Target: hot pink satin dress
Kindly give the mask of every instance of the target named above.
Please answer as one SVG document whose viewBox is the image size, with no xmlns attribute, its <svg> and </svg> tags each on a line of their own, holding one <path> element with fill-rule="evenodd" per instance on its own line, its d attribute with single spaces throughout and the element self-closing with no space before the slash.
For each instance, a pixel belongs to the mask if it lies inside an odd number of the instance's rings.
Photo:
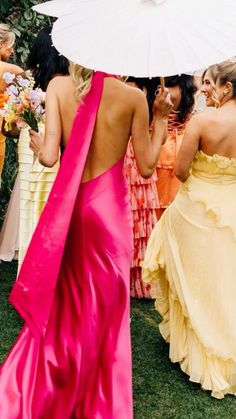
<svg viewBox="0 0 236 419">
<path fill-rule="evenodd" d="M 48 201 L 38 224 L 11 295 L 10 300 L 26 321 L 23 329 L 0 370 L 0 419 L 132 419 L 131 353 L 130 342 L 129 298 L 129 274 L 132 251 L 132 229 L 131 214 L 126 182 L 123 173 L 123 159 L 114 164 L 109 170 L 94 179 L 81 184 L 81 178 L 93 131 L 102 91 L 104 74 L 97 72 L 93 77 L 91 89 L 78 111 L 70 139 L 64 154 L 59 172 Z"/>
</svg>

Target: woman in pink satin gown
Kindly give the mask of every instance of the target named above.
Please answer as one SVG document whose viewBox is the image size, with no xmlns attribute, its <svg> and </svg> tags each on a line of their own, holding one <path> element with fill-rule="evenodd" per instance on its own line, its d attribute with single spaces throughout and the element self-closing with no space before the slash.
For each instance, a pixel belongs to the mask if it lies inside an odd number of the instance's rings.
<svg viewBox="0 0 236 419">
<path fill-rule="evenodd" d="M 157 163 L 160 146 L 166 135 L 167 116 L 172 106 L 167 89 L 159 93 L 156 102 L 155 129 L 150 139 L 148 132 L 148 113 L 145 96 L 142 92 L 125 85 L 122 81 L 99 72 L 94 73 L 73 64 L 71 76 L 57 77 L 50 82 L 47 92 L 45 138 L 31 131 L 31 147 L 38 155 L 40 162 L 47 166 L 55 165 L 60 145 L 65 148 L 59 172 L 34 234 L 17 280 L 10 297 L 11 302 L 25 320 L 25 325 L 0 370 L 0 419 L 7 419 L 96 419 L 129 419 L 133 418 L 131 367 L 129 302 L 129 276 L 132 247 L 132 235 L 131 214 L 126 184 L 123 173 L 123 159 L 129 138 L 132 133 L 134 150 L 141 173 L 145 176 L 151 176 Z M 76 87 L 77 100 L 74 94 Z"/>
</svg>

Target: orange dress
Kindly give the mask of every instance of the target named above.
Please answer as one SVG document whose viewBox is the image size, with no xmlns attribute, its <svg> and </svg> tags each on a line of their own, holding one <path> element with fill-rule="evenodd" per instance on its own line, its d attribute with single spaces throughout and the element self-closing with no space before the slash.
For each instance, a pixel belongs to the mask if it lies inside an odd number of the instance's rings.
<svg viewBox="0 0 236 419">
<path fill-rule="evenodd" d="M 5 137 L 2 133 L 1 131 L 2 125 L 2 121 L 3 121 L 1 117 L 0 118 L 0 183 L 1 181 L 1 176 L 3 168 L 5 155 L 5 142 L 6 138 Z"/>
<path fill-rule="evenodd" d="M 127 149 L 124 165 L 125 174 L 128 182 L 133 218 L 133 250 L 130 276 L 131 286 L 131 296 L 137 298 L 150 298 L 149 285 L 144 284 L 142 280 L 141 269 L 140 264 L 144 257 L 148 240 L 152 230 L 157 222 L 156 212 L 159 205 L 156 183 L 157 180 L 156 173 L 149 179 L 145 179 L 139 174 L 134 155 L 134 153 L 131 140 Z"/>
<path fill-rule="evenodd" d="M 159 219 L 167 207 L 171 204 L 175 197 L 179 189 L 180 181 L 176 177 L 174 173 L 174 165 L 178 151 L 180 147 L 183 137 L 185 127 L 187 122 L 189 118 L 183 123 L 179 122 L 178 114 L 171 113 L 169 117 L 168 124 L 168 134 L 167 139 L 165 143 L 161 148 L 160 155 L 158 163 L 156 172 L 157 176 L 157 182 L 156 184 L 158 193 L 159 203 L 158 208 L 156 212 L 158 219 Z"/>
<path fill-rule="evenodd" d="M 7 87 L 7 85 L 5 82 L 2 77 L 5 72 L 9 72 L 13 74 L 18 74 L 22 71 L 18 66 L 0 61 L 0 108 L 3 105 L 2 98 Z M 1 177 L 3 169 L 5 156 L 5 144 L 6 138 L 1 131 L 2 129 L 3 119 L 0 115 L 0 184 L 1 182 Z"/>
</svg>

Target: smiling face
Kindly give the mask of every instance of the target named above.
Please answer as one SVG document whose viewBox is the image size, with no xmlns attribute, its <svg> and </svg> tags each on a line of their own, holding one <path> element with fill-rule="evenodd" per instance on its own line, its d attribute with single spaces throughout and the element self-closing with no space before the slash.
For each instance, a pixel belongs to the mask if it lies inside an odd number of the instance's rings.
<svg viewBox="0 0 236 419">
<path fill-rule="evenodd" d="M 204 75 L 202 82 L 201 91 L 204 94 L 205 98 L 206 106 L 209 107 L 215 107 L 216 103 L 213 99 L 214 87 L 214 83 L 212 79 L 211 74 L 209 70 L 208 69 Z"/>
</svg>

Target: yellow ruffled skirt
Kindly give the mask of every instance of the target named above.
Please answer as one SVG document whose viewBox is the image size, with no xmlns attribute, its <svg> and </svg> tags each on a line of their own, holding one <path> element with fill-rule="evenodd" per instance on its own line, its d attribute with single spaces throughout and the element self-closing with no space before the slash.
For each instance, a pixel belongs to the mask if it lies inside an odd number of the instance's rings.
<svg viewBox="0 0 236 419">
<path fill-rule="evenodd" d="M 226 177 L 220 181 L 207 182 L 195 176 L 191 176 L 182 186 L 175 200 L 166 211 L 154 229 L 150 237 L 143 265 L 143 281 L 151 285 L 151 296 L 156 299 L 156 308 L 162 316 L 160 331 L 165 340 L 170 344 L 169 355 L 172 362 L 179 362 L 183 371 L 189 375 L 191 381 L 201 384 L 202 388 L 210 390 L 213 397 L 223 398 L 226 393 L 236 394 L 236 188 L 235 177 L 230 180 Z"/>
<path fill-rule="evenodd" d="M 19 167 L 20 181 L 20 220 L 19 243 L 19 269 L 21 265 L 30 241 L 44 206 L 46 202 L 59 168 L 59 162 L 51 168 L 44 167 L 38 161 L 29 147 L 30 138 L 28 132 L 28 128 L 26 128 L 21 130 L 18 146 Z"/>
</svg>

